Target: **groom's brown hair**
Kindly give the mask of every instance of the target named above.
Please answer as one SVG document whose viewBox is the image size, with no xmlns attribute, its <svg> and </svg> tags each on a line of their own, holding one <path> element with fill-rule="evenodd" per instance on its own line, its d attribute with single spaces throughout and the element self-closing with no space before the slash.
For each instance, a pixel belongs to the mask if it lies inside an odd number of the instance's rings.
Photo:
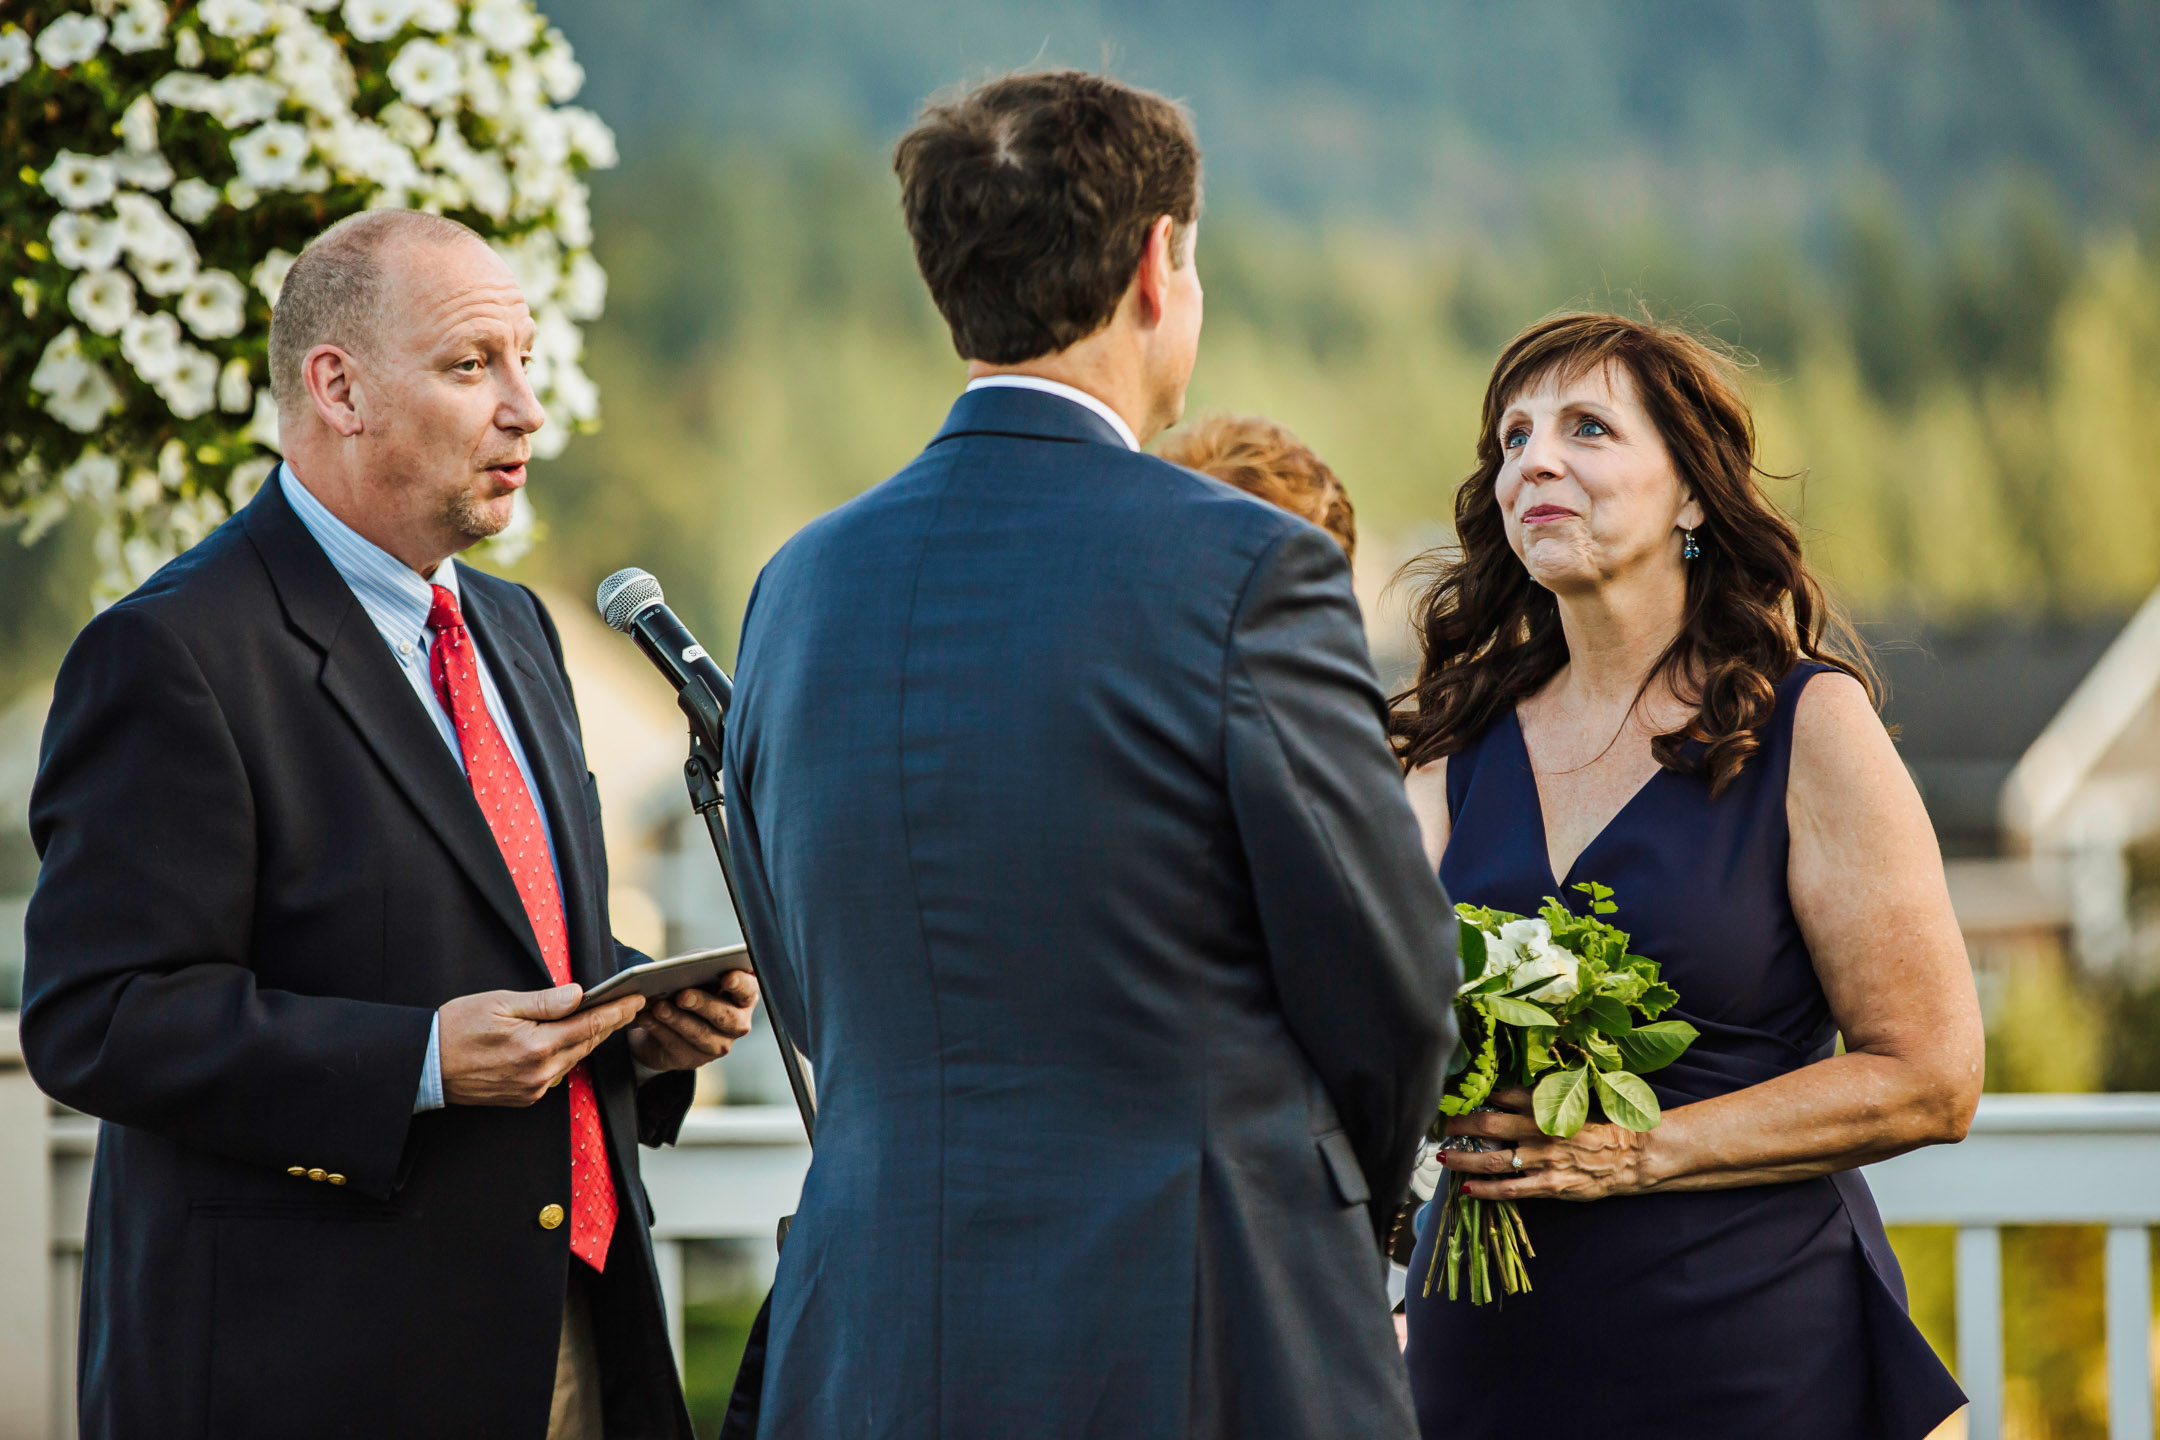
<svg viewBox="0 0 2160 1440">
<path fill-rule="evenodd" d="M 1064 70 L 1009 74 L 962 93 L 934 97 L 894 150 L 905 218 L 923 276 L 963 358 L 1010 365 L 1063 349 L 1106 326 L 1135 274 L 1149 228 L 1165 214 L 1174 220 L 1173 254 L 1182 260 L 1201 201 L 1201 155 L 1187 112 L 1168 99 L 1092 73 Z"/>
</svg>

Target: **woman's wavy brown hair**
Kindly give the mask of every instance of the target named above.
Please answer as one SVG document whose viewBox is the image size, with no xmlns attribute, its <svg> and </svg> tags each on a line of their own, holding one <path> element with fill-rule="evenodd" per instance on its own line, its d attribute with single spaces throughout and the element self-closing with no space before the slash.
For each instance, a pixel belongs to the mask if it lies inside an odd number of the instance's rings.
<svg viewBox="0 0 2160 1440">
<path fill-rule="evenodd" d="M 1455 500 L 1456 542 L 1412 563 L 1428 579 L 1412 608 L 1422 659 L 1415 686 L 1395 698 L 1391 727 L 1400 758 L 1411 768 L 1465 750 L 1501 712 L 1540 690 L 1569 659 L 1556 599 L 1532 577 L 1508 543 L 1495 483 L 1504 460 L 1498 426 L 1515 398 L 1550 375 L 1569 380 L 1619 365 L 1631 376 L 1681 479 L 1702 507 L 1706 518 L 1696 532 L 1701 557 L 1688 562 L 1681 629 L 1643 684 L 1662 678 L 1697 711 L 1687 725 L 1653 740 L 1653 753 L 1662 767 L 1706 774 L 1713 796 L 1725 789 L 1759 747 L 1758 731 L 1774 713 L 1777 683 L 1804 657 L 1854 675 L 1876 700 L 1878 686 L 1863 645 L 1808 571 L 1795 527 L 1769 500 L 1758 480 L 1755 431 L 1733 360 L 1677 327 L 1605 313 L 1570 313 L 1543 320 L 1512 340 L 1497 361 L 1484 398 L 1476 467 L 1462 482 Z M 1704 746 L 1695 759 L 1684 748 L 1691 740 Z"/>
</svg>

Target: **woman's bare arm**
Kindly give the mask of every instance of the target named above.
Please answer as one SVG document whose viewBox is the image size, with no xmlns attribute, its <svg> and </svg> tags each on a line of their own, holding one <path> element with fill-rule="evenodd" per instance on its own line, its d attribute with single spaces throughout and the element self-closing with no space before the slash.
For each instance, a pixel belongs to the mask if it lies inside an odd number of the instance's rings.
<svg viewBox="0 0 2160 1440">
<path fill-rule="evenodd" d="M 1545 1137 L 1522 1115 L 1464 1116 L 1460 1128 L 1518 1144 L 1525 1169 L 1516 1177 L 1507 1154 L 1449 1154 L 1450 1168 L 1510 1178 L 1478 1183 L 1468 1192 L 1482 1198 L 1591 1197 L 1644 1191 L 1724 1188 L 1810 1178 L 1965 1136 L 1984 1078 L 1982 1028 L 1970 968 L 1946 890 L 1938 848 L 1920 798 L 1860 685 L 1848 677 L 1827 673 L 1808 683 L 1797 710 L 1787 805 L 1792 841 L 1788 878 L 1792 900 L 1846 1053 L 1725 1096 L 1671 1110 L 1657 1129 L 1640 1136 L 1608 1125 L 1589 1126 L 1569 1141 Z M 1517 1091 L 1509 1099 L 1526 1110 L 1527 1094 Z"/>
<path fill-rule="evenodd" d="M 1451 822 L 1448 807 L 1446 780 L 1447 759 L 1443 757 L 1409 771 L 1405 777 L 1405 789 L 1419 824 L 1429 869 L 1437 873 L 1449 837 Z"/>
</svg>

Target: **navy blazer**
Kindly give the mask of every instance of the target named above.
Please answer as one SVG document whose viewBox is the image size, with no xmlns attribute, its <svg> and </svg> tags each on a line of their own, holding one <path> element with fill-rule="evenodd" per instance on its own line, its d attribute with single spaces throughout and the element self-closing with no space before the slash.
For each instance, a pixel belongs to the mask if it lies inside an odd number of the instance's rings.
<svg viewBox="0 0 2160 1440">
<path fill-rule="evenodd" d="M 1409 1437 L 1415 1431 L 1375 1243 L 1437 1102 L 1451 1031 L 1453 921 L 1406 803 L 1343 554 L 1319 529 L 1217 482 L 1125 448 L 1099 416 L 1050 394 L 998 387 L 965 394 L 924 455 L 893 478 L 802 530 L 764 570 L 745 624 L 727 760 L 732 849 L 767 992 L 808 1047 L 822 1104 L 816 1152 L 775 1284 L 760 1434 L 777 1437 Z"/>
<path fill-rule="evenodd" d="M 412 1110 L 433 1011 L 459 994 L 551 984 L 513 880 L 463 773 L 363 608 L 273 482 L 246 509 L 83 630 L 58 676 L 30 812 L 43 865 L 28 914 L 22 1048 L 38 1084 L 56 1099 L 102 1118 L 86 1240 L 79 1361 L 81 1434 L 89 1440 L 326 1436 L 538 1440 L 548 1420 L 568 1266 L 568 1229 L 538 1218 L 571 1195 L 567 1089 L 526 1108 Z M 528 590 L 468 568 L 462 607 L 525 746 L 554 833 L 574 977 L 589 986 L 637 957 L 610 936 L 599 808 L 553 623 Z M 637 1164 L 638 1139 L 671 1140 L 690 1099 L 687 1072 L 636 1086 L 626 1040 L 616 1035 L 590 1057 L 619 1191 L 620 1215 L 596 1303 L 610 1435 L 686 1440 L 689 1428 L 663 1318 Z"/>
</svg>

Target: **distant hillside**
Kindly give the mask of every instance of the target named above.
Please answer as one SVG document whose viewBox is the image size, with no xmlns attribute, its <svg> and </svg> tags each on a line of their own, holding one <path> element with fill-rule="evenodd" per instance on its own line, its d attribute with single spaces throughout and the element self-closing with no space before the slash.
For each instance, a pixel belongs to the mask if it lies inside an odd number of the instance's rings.
<svg viewBox="0 0 2160 1440">
<path fill-rule="evenodd" d="M 2160 7 L 2142 0 L 1452 0 L 939 0 L 548 0 L 544 8 L 570 33 L 592 77 L 587 97 L 637 145 L 683 135 L 738 144 L 897 131 L 927 91 L 988 70 L 1040 62 L 1101 67 L 1192 101 L 1218 191 L 1300 216 L 1336 206 L 1485 227 L 1528 216 L 1541 185 L 1553 178 L 1610 191 L 1613 204 L 1735 228 L 1815 219 L 1827 196 L 1883 181 L 1923 215 L 1947 202 L 1984 201 L 2006 173 L 2042 178 L 2080 210 L 2116 219 L 2143 215 L 2154 188 L 2153 143 L 2160 134 Z"/>
</svg>

